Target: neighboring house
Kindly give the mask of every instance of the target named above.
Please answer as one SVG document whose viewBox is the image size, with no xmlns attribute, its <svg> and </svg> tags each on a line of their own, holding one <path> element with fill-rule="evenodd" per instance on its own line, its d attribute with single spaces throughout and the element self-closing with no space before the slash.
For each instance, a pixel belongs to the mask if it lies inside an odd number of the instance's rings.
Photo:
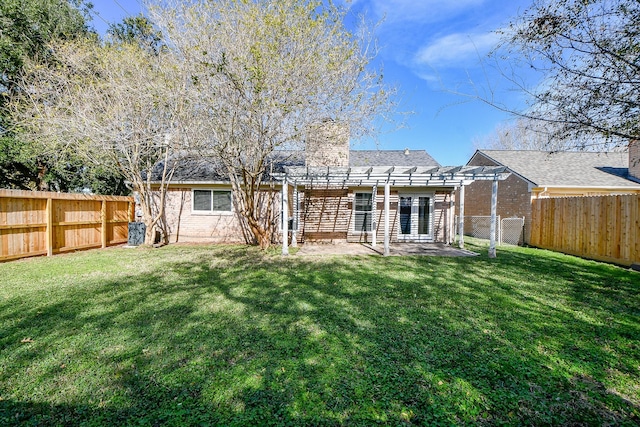
<svg viewBox="0 0 640 427">
<path fill-rule="evenodd" d="M 519 150 L 477 150 L 468 162 L 467 166 L 505 166 L 512 173 L 507 179 L 499 183 L 497 214 L 502 218 L 525 217 L 524 238 L 525 243 L 529 242 L 531 211 L 531 201 L 537 198 L 576 196 L 587 196 L 640 193 L 640 143 L 630 144 L 629 152 L 554 152 Z M 486 182 L 474 182 L 465 188 L 465 216 L 489 216 L 489 208 L 485 201 L 491 193 L 491 184 Z M 465 224 L 470 226 L 470 221 L 466 219 Z"/>
<path fill-rule="evenodd" d="M 270 163 L 263 191 L 268 194 L 273 214 L 266 220 L 273 221 L 278 232 L 284 228 L 281 216 L 289 218 L 286 226 L 293 231 L 291 238 L 297 242 L 318 241 L 382 242 L 387 230 L 390 241 L 421 242 L 452 242 L 455 235 L 454 213 L 455 191 L 461 184 L 467 184 L 476 179 L 504 179 L 503 168 L 441 167 L 426 151 L 394 150 L 350 150 L 348 138 L 328 139 L 314 146 L 321 147 L 316 151 L 308 150 L 295 156 L 285 152 L 276 152 Z M 209 163 L 202 161 L 192 161 L 176 171 L 168 192 L 166 209 L 170 242 L 180 241 L 243 242 L 245 234 L 234 206 L 230 183 Z M 388 207 L 389 227 L 385 228 L 385 205 Z M 281 241 L 282 234 L 273 235 L 274 242 Z M 385 203 L 385 184 L 389 199 Z M 288 202 L 284 210 L 283 199 Z M 488 208 L 490 202 L 488 198 L 485 202 Z"/>
</svg>

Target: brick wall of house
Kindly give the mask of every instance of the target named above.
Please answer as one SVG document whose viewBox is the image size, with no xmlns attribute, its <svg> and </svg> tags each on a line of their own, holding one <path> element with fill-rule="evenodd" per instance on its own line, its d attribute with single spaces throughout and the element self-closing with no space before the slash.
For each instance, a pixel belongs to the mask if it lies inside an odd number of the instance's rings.
<svg viewBox="0 0 640 427">
<path fill-rule="evenodd" d="M 635 140 L 630 142 L 628 147 L 629 153 L 629 175 L 635 179 L 640 180 L 640 140 Z"/>
<path fill-rule="evenodd" d="M 497 214 L 502 218 L 510 218 L 512 217 L 525 218 L 525 226 L 524 239 L 525 243 L 529 243 L 529 236 L 531 220 L 531 195 L 528 182 L 513 173 L 506 180 L 498 182 L 498 187 Z M 489 216 L 491 212 L 492 181 L 477 181 L 465 187 L 465 216 Z M 469 163 L 470 166 L 498 166 L 500 165 L 481 155 L 476 155 Z M 456 214 L 459 213 L 457 204 L 456 206 Z M 469 225 L 468 220 L 466 225 Z"/>
<path fill-rule="evenodd" d="M 169 226 L 170 242 L 204 242 L 227 243 L 243 243 L 244 241 L 239 219 L 236 213 L 214 215 L 197 213 L 192 213 L 192 188 L 171 188 L 167 193 L 166 210 L 167 222 Z"/>
<path fill-rule="evenodd" d="M 310 190 L 300 189 L 300 219 L 298 241 L 330 241 L 371 242 L 371 233 L 362 233 L 353 231 L 354 216 L 353 203 L 355 192 L 369 192 L 371 188 L 343 188 L 333 187 Z M 186 242 L 244 243 L 240 219 L 236 213 L 224 214 L 214 214 L 194 213 L 192 209 L 192 196 L 194 188 L 211 189 L 211 186 L 172 188 L 167 192 L 166 207 L 166 214 L 171 243 Z M 445 243 L 450 236 L 452 219 L 450 208 L 450 191 L 442 190 L 435 193 L 433 216 L 433 233 L 435 241 Z M 398 190 L 392 190 L 390 196 L 390 234 L 392 242 L 398 242 Z M 381 243 L 384 239 L 384 188 L 379 186 L 378 191 L 375 216 L 377 223 L 377 233 L 376 240 Z M 293 195 L 291 190 L 289 212 L 293 215 Z M 279 207 L 279 192 L 273 202 L 275 207 Z M 278 231 L 273 242 L 279 242 L 281 237 Z M 226 189 L 230 187 L 219 187 Z"/>
<path fill-rule="evenodd" d="M 343 124 L 328 121 L 309 130 L 307 135 L 305 155 L 306 166 L 314 167 L 317 166 L 328 166 L 349 167 L 349 128 Z"/>
</svg>

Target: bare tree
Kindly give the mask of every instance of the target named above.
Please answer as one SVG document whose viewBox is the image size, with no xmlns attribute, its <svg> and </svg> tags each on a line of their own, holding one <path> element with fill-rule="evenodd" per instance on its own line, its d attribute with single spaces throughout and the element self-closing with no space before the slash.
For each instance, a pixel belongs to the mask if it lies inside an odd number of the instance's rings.
<svg viewBox="0 0 640 427">
<path fill-rule="evenodd" d="M 13 116 L 20 125 L 23 137 L 42 144 L 46 149 L 62 153 L 72 151 L 93 164 L 119 170 L 139 195 L 143 218 L 147 228 L 145 240 L 147 244 L 154 243 L 155 231 L 164 216 L 165 193 L 178 162 L 168 160 L 187 147 L 191 138 L 188 125 L 189 115 L 185 93 L 186 85 L 181 72 L 172 56 L 161 52 L 153 53 L 141 48 L 137 43 L 128 43 L 100 45 L 93 40 L 51 44 L 50 49 L 55 58 L 52 65 L 31 64 L 22 83 L 23 89 L 12 103 Z M 153 183 L 152 171 L 159 164 L 162 168 L 154 173 L 161 178 L 159 185 Z"/>
<path fill-rule="evenodd" d="M 525 118 L 520 118 L 514 121 L 499 124 L 490 134 L 474 139 L 474 147 L 481 149 L 513 150 L 571 151 L 576 150 L 596 150 L 609 146 L 608 141 L 601 137 L 591 134 L 582 135 L 580 140 L 558 138 L 557 124 Z"/>
<path fill-rule="evenodd" d="M 492 55 L 501 62 L 506 59 L 512 64 L 516 62 L 540 73 L 543 81 L 533 89 L 524 85 L 521 74 L 502 73 L 529 96 L 530 104 L 526 110 L 516 112 L 519 116 L 550 124 L 555 138 L 567 141 L 574 147 L 625 145 L 628 141 L 640 138 L 640 31 L 637 26 L 640 21 L 640 3 L 636 0 L 535 0 L 531 7 L 512 21 L 511 25 L 502 34 L 502 44 Z M 510 107 L 498 106 L 511 112 Z"/>
<path fill-rule="evenodd" d="M 200 151 L 218 159 L 231 181 L 235 201 L 254 241 L 264 248 L 270 245 L 274 224 L 268 220 L 263 191 L 270 157 L 285 150 L 303 150 L 306 131 L 328 120 L 341 124 L 355 138 L 374 134 L 379 120 L 394 109 L 393 92 L 381 83 L 381 71 L 368 68 L 376 52 L 370 30 L 364 25 L 353 35 L 344 26 L 345 12 L 329 3 L 318 0 L 231 0 L 185 2 L 177 0 L 166 0 L 150 5 L 151 17 L 166 38 L 166 44 L 178 52 L 193 81 L 191 106 L 201 118 L 202 130 L 210 138 Z"/>
</svg>

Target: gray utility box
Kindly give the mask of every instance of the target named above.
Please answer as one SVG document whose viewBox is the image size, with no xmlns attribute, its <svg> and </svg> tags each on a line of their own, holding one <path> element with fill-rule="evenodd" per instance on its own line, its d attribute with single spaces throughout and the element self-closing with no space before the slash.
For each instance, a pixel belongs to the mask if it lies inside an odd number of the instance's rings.
<svg viewBox="0 0 640 427">
<path fill-rule="evenodd" d="M 138 246 L 144 244 L 145 240 L 146 226 L 143 222 L 128 222 L 128 246 Z"/>
</svg>

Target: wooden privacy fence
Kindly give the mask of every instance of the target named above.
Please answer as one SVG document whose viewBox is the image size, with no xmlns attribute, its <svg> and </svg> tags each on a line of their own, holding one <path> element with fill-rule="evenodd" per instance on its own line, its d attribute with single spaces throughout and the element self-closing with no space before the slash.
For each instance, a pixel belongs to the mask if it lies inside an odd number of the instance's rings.
<svg viewBox="0 0 640 427">
<path fill-rule="evenodd" d="M 0 261 L 9 260 L 38 255 L 51 255 L 64 252 L 83 249 L 105 247 L 126 242 L 128 235 L 128 222 L 134 220 L 134 201 L 133 197 L 111 196 L 102 196 L 9 190 L 0 190 Z"/>
<path fill-rule="evenodd" d="M 538 247 L 598 260 L 624 265 L 640 264 L 640 195 L 616 195 L 614 196 L 577 197 L 536 199 L 532 203 L 531 245 Z"/>
</svg>

